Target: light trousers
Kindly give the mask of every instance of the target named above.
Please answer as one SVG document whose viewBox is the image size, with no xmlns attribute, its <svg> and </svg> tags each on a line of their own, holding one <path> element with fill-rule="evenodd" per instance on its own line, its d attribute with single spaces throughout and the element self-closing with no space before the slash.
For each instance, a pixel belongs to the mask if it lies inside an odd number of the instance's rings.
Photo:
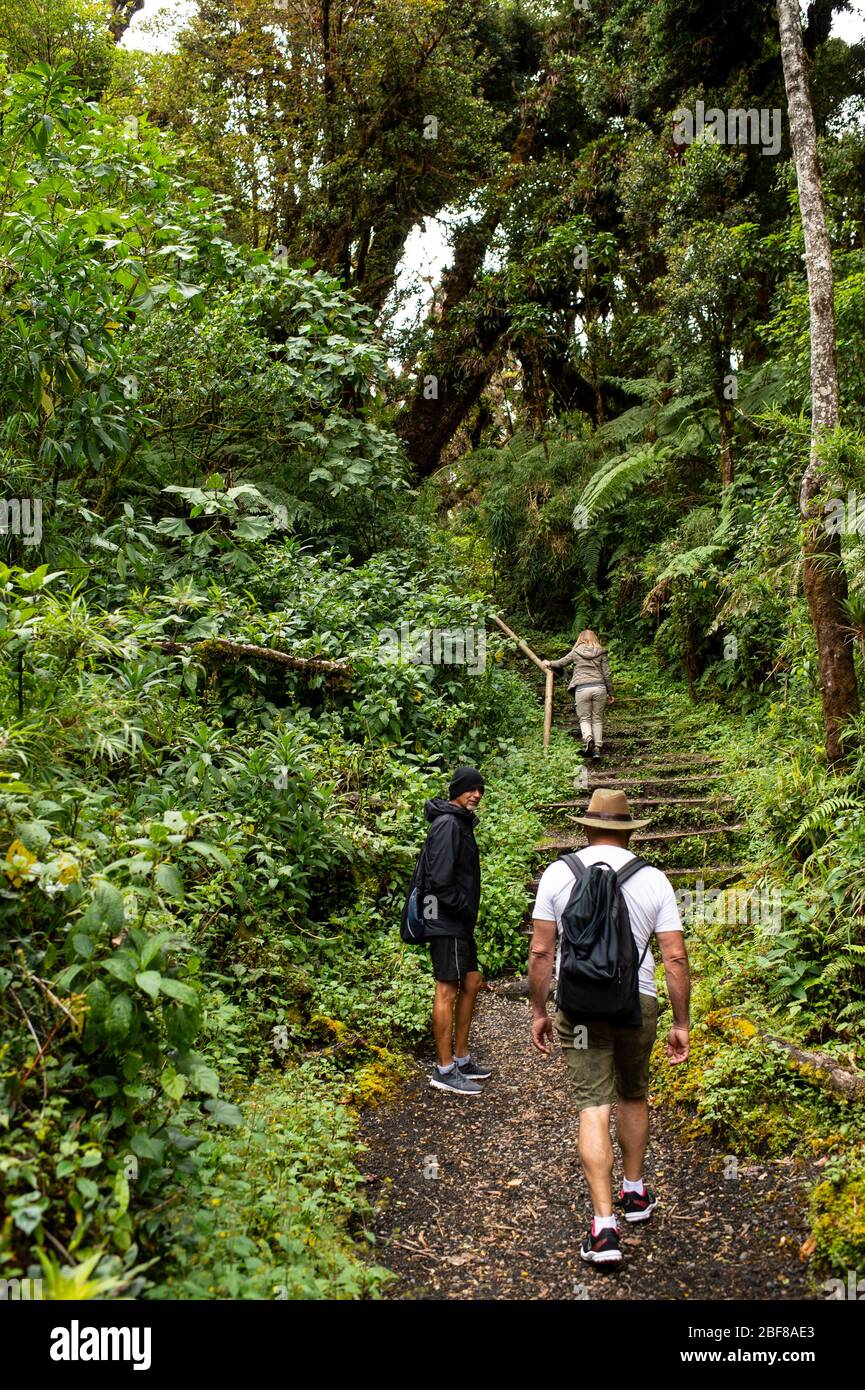
<svg viewBox="0 0 865 1390">
<path fill-rule="evenodd" d="M 603 742 L 603 713 L 606 707 L 608 698 L 605 686 L 602 684 L 575 690 L 575 706 L 582 736 L 585 742 L 592 738 L 596 748 L 601 749 Z"/>
</svg>

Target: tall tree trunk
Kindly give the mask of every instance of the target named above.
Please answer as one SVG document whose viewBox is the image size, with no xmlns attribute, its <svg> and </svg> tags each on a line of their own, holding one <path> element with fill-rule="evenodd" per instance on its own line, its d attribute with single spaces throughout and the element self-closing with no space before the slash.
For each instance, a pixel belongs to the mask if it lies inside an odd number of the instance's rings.
<svg viewBox="0 0 865 1390">
<path fill-rule="evenodd" d="M 486 217 L 481 222 L 459 230 L 456 236 L 453 266 L 443 276 L 445 291 L 440 307 L 432 311 L 438 318 L 432 348 L 419 368 L 414 393 L 395 421 L 396 433 L 401 437 L 418 476 L 429 476 L 440 466 L 441 455 L 480 396 L 494 368 L 501 339 L 510 321 L 504 310 L 493 304 L 479 310 L 470 326 L 460 320 L 459 309 L 472 290 L 497 218 Z"/>
<path fill-rule="evenodd" d="M 505 201 L 519 169 L 532 156 L 539 118 L 535 114 L 519 132 L 512 147 L 509 167 L 479 222 L 462 227 L 455 236 L 453 265 L 442 275 L 442 303 L 433 306 L 432 317 L 436 320 L 432 345 L 418 371 L 414 392 L 396 419 L 395 427 L 419 476 L 429 475 L 439 467 L 442 453 L 481 394 L 492 373 L 509 317 L 493 304 L 479 310 L 473 327 L 465 327 L 459 312 L 473 290 L 485 256 L 500 221 Z"/>
<path fill-rule="evenodd" d="M 120 43 L 134 16 L 138 12 L 144 7 L 145 0 L 111 0 L 111 16 L 109 20 L 109 26 L 115 43 Z"/>
<path fill-rule="evenodd" d="M 805 63 L 799 0 L 777 0 L 781 52 L 805 246 L 810 312 L 812 421 L 810 459 L 800 485 L 799 504 L 804 526 L 803 555 L 803 582 L 817 643 L 827 756 L 831 765 L 842 761 L 840 736 L 846 722 L 859 711 L 852 636 L 844 616 L 847 582 L 842 560 L 840 535 L 827 532 L 823 510 L 823 483 L 818 470 L 820 438 L 839 425 L 839 399 L 835 345 L 834 278 L 813 115 Z"/>
<path fill-rule="evenodd" d="M 714 378 L 714 391 L 718 415 L 721 489 L 723 493 L 731 484 L 735 473 L 733 413 L 727 393 L 730 387 L 731 365 L 732 324 L 728 323 L 714 339 L 712 347 Z"/>
</svg>

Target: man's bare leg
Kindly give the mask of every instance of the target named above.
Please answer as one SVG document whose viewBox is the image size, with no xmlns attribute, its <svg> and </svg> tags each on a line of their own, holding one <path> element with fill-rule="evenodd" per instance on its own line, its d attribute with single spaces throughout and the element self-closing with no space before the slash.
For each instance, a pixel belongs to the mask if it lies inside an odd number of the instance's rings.
<svg viewBox="0 0 865 1390">
<path fill-rule="evenodd" d="M 605 1217 L 612 1216 L 612 1184 L 613 1152 L 610 1134 L 611 1105 L 589 1107 L 580 1111 L 579 1134 L 579 1155 L 590 1191 L 595 1215 Z"/>
<path fill-rule="evenodd" d="M 454 1006 L 459 990 L 458 981 L 448 982 L 436 981 L 432 1018 L 434 1035 L 439 1066 L 444 1067 L 450 1066 L 454 1061 L 453 1044 L 453 1028 Z"/>
<path fill-rule="evenodd" d="M 647 1100 L 629 1100 L 618 1098 L 617 1103 L 616 1130 L 623 1157 L 624 1176 L 629 1181 L 636 1182 L 643 1177 L 643 1168 L 649 1135 L 649 1109 Z"/>
<path fill-rule="evenodd" d="M 463 976 L 456 1001 L 454 1022 L 455 1032 L 455 1056 L 466 1057 L 469 1052 L 469 1033 L 477 995 L 483 984 L 483 979 L 479 971 L 470 971 Z"/>
</svg>

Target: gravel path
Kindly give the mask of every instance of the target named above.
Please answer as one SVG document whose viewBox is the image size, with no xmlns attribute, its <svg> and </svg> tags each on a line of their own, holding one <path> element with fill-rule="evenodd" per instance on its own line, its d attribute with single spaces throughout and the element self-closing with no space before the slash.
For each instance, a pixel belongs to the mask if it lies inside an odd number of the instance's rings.
<svg viewBox="0 0 865 1390">
<path fill-rule="evenodd" d="M 623 1225 L 624 1260 L 618 1271 L 604 1272 L 580 1262 L 579 1247 L 592 1213 L 576 1150 L 577 1115 L 559 1054 L 545 1060 L 529 1046 L 529 1005 L 485 993 L 480 997 L 474 1035 L 476 1052 L 495 1069 L 482 1099 L 454 1098 L 428 1087 L 433 1051 L 425 1049 L 399 1101 L 367 1115 L 364 1137 L 370 1149 L 363 1160 L 371 1198 L 380 1200 L 374 1227 L 379 1243 L 378 1258 L 399 1276 L 388 1294 L 391 1299 L 802 1299 L 815 1298 L 798 1251 L 807 1234 L 803 1205 L 812 1167 L 788 1160 L 739 1162 L 737 1180 L 725 1178 L 726 1159 L 706 1142 L 682 1139 L 673 1118 L 655 1109 L 645 1175 L 658 1189 L 659 1205 L 651 1220 L 638 1228 Z"/>
<path fill-rule="evenodd" d="M 528 1002 L 487 992 L 481 995 L 472 1032 L 472 1050 L 495 1069 L 483 1098 L 451 1097 L 428 1087 L 434 1056 L 431 1044 L 418 1055 L 415 1072 L 397 1102 L 367 1115 L 364 1130 L 369 1191 L 378 1208 L 375 1224 L 381 1260 L 398 1275 L 389 1298 L 759 1300 L 818 1299 L 798 1252 L 807 1235 L 806 1195 L 818 1172 L 814 1162 L 731 1160 L 703 1140 L 686 1137 L 675 1116 L 655 1108 L 645 1176 L 658 1189 L 659 1205 L 650 1221 L 633 1227 L 621 1222 L 624 1258 L 618 1270 L 603 1271 L 579 1261 L 579 1248 L 591 1218 L 591 1205 L 576 1150 L 577 1114 L 559 1053 L 546 1060 L 530 1046 Z M 661 798 L 645 843 L 633 847 L 661 867 L 669 866 L 672 845 L 682 845 L 674 880 L 678 887 L 708 875 L 725 879 L 724 865 L 735 865 L 735 848 L 727 835 L 700 836 L 702 827 L 723 823 L 716 779 L 702 752 L 678 752 L 663 714 L 645 698 L 626 694 L 611 711 L 603 765 L 592 765 L 590 785 L 621 786 Z M 550 836 L 571 846 L 579 832 L 572 808 L 562 807 L 551 816 Z M 683 822 L 669 802 L 683 776 L 689 788 L 699 781 L 701 805 L 684 810 Z M 578 733 L 570 699 L 561 691 L 558 700 L 564 726 Z M 679 837 L 653 841 L 652 833 L 667 828 L 672 813 Z M 555 856 L 553 848 L 540 853 L 539 868 Z M 563 801 L 575 794 L 563 787 Z"/>
</svg>

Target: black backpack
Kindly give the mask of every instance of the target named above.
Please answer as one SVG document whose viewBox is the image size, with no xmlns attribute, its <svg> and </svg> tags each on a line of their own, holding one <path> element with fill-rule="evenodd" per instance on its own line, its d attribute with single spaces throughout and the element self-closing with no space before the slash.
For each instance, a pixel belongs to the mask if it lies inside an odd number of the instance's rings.
<svg viewBox="0 0 865 1390">
<path fill-rule="evenodd" d="M 424 844 L 417 859 L 411 878 L 400 921 L 400 934 L 403 941 L 409 944 L 420 944 L 428 940 L 424 911 L 423 877 L 424 873 L 426 844 Z"/>
<path fill-rule="evenodd" d="M 602 1019 L 617 1027 L 639 1027 L 642 1022 L 638 984 L 639 971 L 649 947 L 651 936 L 639 960 L 621 885 L 647 865 L 637 856 L 617 871 L 599 863 L 588 867 L 573 853 L 565 853 L 561 857 L 575 877 L 573 890 L 562 915 L 561 957 L 556 1002 L 559 1009 L 573 1021 Z"/>
</svg>

